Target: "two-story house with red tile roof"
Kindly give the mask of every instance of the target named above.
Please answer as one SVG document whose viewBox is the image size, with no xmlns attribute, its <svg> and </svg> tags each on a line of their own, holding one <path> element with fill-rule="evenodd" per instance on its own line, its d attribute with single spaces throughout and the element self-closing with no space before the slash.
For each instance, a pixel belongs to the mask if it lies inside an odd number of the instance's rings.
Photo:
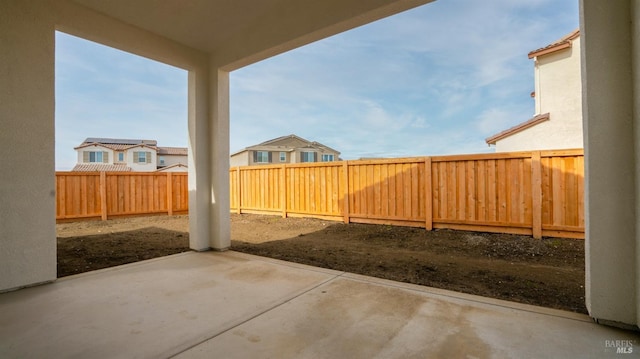
<svg viewBox="0 0 640 359">
<path fill-rule="evenodd" d="M 527 57 L 534 60 L 535 90 L 531 95 L 535 100 L 535 115 L 528 120 L 485 139 L 488 145 L 495 145 L 496 152 L 524 151 L 533 150 L 562 149 L 583 148 L 582 111 L 582 92 L 579 30 L 575 30 L 552 44 L 530 52 Z"/>
<path fill-rule="evenodd" d="M 77 164 L 72 171 L 110 171 L 114 172 L 125 171 L 149 172 L 158 171 L 187 171 L 187 148 L 173 147 L 157 147 L 157 141 L 153 140 L 129 139 L 95 138 L 87 138 L 82 144 L 74 148 L 77 152 L 78 157 Z"/>
</svg>

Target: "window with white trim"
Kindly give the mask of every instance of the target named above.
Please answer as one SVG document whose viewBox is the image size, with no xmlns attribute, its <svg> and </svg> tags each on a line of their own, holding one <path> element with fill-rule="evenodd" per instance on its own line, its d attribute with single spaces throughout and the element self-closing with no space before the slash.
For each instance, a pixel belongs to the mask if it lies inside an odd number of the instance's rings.
<svg viewBox="0 0 640 359">
<path fill-rule="evenodd" d="M 322 161 L 325 162 L 329 162 L 334 161 L 334 155 L 332 154 L 322 154 Z"/>
<path fill-rule="evenodd" d="M 286 162 L 286 152 L 280 152 L 280 162 Z"/>
<path fill-rule="evenodd" d="M 124 162 L 124 152 L 118 152 L 118 161 L 120 162 Z"/>
</svg>

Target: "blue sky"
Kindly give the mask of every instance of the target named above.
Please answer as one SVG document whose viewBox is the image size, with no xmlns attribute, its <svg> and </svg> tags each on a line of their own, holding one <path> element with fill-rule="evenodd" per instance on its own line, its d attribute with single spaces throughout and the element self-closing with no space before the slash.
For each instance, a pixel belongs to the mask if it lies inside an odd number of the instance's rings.
<svg viewBox="0 0 640 359">
<path fill-rule="evenodd" d="M 441 0 L 300 48 L 230 73 L 231 152 L 267 140 L 292 133 L 337 149 L 345 160 L 366 157 L 394 157 L 489 152 L 494 151 L 483 142 L 486 137 L 530 118 L 534 113 L 534 101 L 529 95 L 533 89 L 533 61 L 527 58 L 527 52 L 551 43 L 578 27 L 578 0 L 486 0 Z M 70 170 L 76 162 L 75 147 L 87 137 L 108 137 L 156 139 L 161 146 L 187 146 L 187 75 L 186 71 L 63 34 L 59 32 L 56 36 L 56 170 Z"/>
</svg>

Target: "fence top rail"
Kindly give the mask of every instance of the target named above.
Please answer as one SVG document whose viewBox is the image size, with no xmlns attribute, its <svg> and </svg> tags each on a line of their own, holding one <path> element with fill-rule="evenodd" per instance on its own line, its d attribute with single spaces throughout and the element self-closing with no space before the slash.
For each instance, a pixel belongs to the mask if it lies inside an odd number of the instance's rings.
<svg viewBox="0 0 640 359">
<path fill-rule="evenodd" d="M 584 154 L 584 150 L 582 149 L 572 149 L 568 150 L 549 150 L 541 151 L 541 157 L 558 157 L 579 156 L 583 156 Z"/>
<path fill-rule="evenodd" d="M 318 167 L 337 167 L 343 165 L 343 161 L 334 161 L 330 162 L 301 163 L 274 164 L 266 165 L 241 166 L 231 167 L 229 171 L 231 172 L 242 171 L 254 171 L 272 169 L 293 168 Z"/>
<path fill-rule="evenodd" d="M 105 171 L 107 172 L 89 171 L 85 172 L 63 171 L 56 171 L 55 175 L 62 176 L 98 176 L 102 173 L 112 176 L 116 175 L 123 176 L 166 176 L 170 173 L 174 176 L 176 175 L 181 176 L 186 176 L 189 174 L 185 172 L 134 172 L 135 171 L 127 172 L 113 172 Z"/>
<path fill-rule="evenodd" d="M 415 157 L 395 158 L 383 159 L 361 160 L 352 160 L 346 161 L 348 166 L 368 165 L 383 164 L 392 164 L 396 163 L 400 164 L 407 163 L 424 163 L 426 158 L 427 157 Z"/>
<path fill-rule="evenodd" d="M 292 168 L 325 167 L 333 167 L 342 166 L 346 163 L 347 166 L 372 165 L 381 164 L 424 163 L 426 159 L 430 158 L 432 162 L 447 162 L 464 161 L 487 160 L 531 158 L 535 152 L 539 152 L 541 157 L 559 157 L 584 156 L 584 149 L 569 149 L 567 150 L 553 150 L 531 151 L 470 154 L 411 157 L 377 159 L 365 160 L 355 160 L 324 162 L 308 163 L 295 163 L 249 166 L 232 167 L 229 171 L 253 171 L 269 169 Z"/>
<path fill-rule="evenodd" d="M 100 176 L 101 172 L 74 172 L 68 171 L 70 172 L 60 171 L 56 171 L 55 174 L 57 176 Z"/>
<path fill-rule="evenodd" d="M 431 157 L 431 162 L 450 162 L 463 161 L 486 160 L 515 159 L 524 158 L 532 158 L 532 152 L 506 152 L 504 153 L 495 153 L 460 155 L 453 155 L 437 156 Z"/>
<path fill-rule="evenodd" d="M 582 156 L 584 152 L 582 149 L 572 149 L 568 150 L 554 150 L 534 151 L 512 152 L 501 152 L 497 153 L 475 154 L 450 155 L 442 156 L 431 156 L 432 162 L 464 161 L 475 160 L 509 159 L 526 158 L 531 158 L 534 152 L 540 152 L 541 157 L 555 157 Z"/>
</svg>

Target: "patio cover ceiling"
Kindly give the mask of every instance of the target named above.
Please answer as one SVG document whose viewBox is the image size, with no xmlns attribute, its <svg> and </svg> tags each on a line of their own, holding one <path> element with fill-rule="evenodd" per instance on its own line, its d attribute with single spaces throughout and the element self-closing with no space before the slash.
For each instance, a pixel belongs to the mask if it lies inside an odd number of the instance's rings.
<svg viewBox="0 0 640 359">
<path fill-rule="evenodd" d="M 429 2 L 434 0 L 311 0 L 307 1 L 295 0 L 148 0 L 72 0 L 79 4 L 108 16 L 198 50 L 212 54 L 216 62 L 227 70 L 232 70 L 294 48 Z"/>
</svg>

